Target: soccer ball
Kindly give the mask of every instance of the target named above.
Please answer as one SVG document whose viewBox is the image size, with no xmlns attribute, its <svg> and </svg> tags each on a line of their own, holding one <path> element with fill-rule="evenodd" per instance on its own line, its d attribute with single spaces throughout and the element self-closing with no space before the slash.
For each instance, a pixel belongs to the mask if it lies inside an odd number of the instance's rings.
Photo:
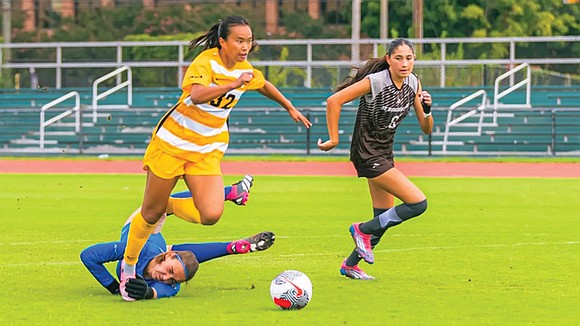
<svg viewBox="0 0 580 326">
<path fill-rule="evenodd" d="M 276 305 L 285 310 L 291 310 L 302 309 L 308 304 L 312 297 L 312 284 L 309 278 L 302 272 L 294 270 L 288 270 L 281 273 L 272 280 L 270 287 L 271 298 Z"/>
</svg>

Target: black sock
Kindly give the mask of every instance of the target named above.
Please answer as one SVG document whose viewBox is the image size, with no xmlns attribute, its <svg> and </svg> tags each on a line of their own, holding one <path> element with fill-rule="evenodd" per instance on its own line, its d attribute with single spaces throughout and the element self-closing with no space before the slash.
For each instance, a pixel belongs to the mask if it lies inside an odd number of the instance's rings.
<svg viewBox="0 0 580 326">
<path fill-rule="evenodd" d="M 361 232 L 367 234 L 371 234 L 378 233 L 382 229 L 379 218 L 377 217 L 376 217 L 371 220 L 360 224 L 359 228 Z"/>
</svg>

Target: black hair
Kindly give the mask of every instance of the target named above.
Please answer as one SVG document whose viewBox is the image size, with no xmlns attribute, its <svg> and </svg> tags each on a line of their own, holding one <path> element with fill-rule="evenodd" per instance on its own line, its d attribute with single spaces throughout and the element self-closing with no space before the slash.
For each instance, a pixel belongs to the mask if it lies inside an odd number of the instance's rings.
<svg viewBox="0 0 580 326">
<path fill-rule="evenodd" d="M 357 71 L 355 75 L 347 77 L 337 86 L 335 91 L 339 91 L 361 80 L 370 74 L 384 70 L 388 69 L 389 65 L 386 61 L 384 57 L 379 58 L 373 58 L 368 60 L 363 67 L 359 68 L 355 68 Z M 393 40 L 389 43 L 386 55 L 390 56 L 399 46 L 405 45 L 409 46 L 414 54 L 415 52 L 414 48 L 412 44 L 408 39 L 402 38 L 398 38 Z"/>
<path fill-rule="evenodd" d="M 246 18 L 239 16 L 228 16 L 221 20 L 210 28 L 208 32 L 192 40 L 189 44 L 189 48 L 192 49 L 203 44 L 204 44 L 203 51 L 212 48 L 216 48 L 221 49 L 221 46 L 219 42 L 219 38 L 227 39 L 227 38 L 230 33 L 230 27 L 232 26 L 243 25 L 250 26 L 249 22 Z M 249 52 L 253 52 L 257 47 L 257 43 L 255 39 L 252 42 L 252 46 Z"/>
</svg>

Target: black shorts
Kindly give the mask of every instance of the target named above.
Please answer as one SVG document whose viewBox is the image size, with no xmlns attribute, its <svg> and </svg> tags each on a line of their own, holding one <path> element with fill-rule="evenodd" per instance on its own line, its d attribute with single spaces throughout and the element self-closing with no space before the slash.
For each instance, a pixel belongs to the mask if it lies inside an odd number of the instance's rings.
<svg viewBox="0 0 580 326">
<path fill-rule="evenodd" d="M 394 159 L 391 155 L 391 157 L 375 157 L 365 161 L 353 161 L 353 164 L 357 172 L 358 177 L 373 178 L 377 177 L 391 169 L 394 168 Z"/>
</svg>

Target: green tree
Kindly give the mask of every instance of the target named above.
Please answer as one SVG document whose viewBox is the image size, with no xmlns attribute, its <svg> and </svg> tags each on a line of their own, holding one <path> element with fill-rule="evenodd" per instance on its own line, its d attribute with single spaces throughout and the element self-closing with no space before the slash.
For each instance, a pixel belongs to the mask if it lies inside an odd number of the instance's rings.
<svg viewBox="0 0 580 326">
<path fill-rule="evenodd" d="M 580 35 L 580 5 L 566 5 L 560 0 L 493 0 L 424 0 L 423 18 L 423 34 L 426 38 L 477 37 L 547 36 L 572 35 Z M 414 34 L 412 25 L 413 7 L 413 0 L 389 0 L 389 38 L 403 37 L 413 38 Z M 463 55 L 456 59 L 468 59 L 507 58 L 509 53 L 509 43 L 495 43 L 493 44 L 454 44 L 447 47 L 448 58 L 456 57 L 460 50 Z M 554 42 L 540 43 L 518 43 L 516 51 L 530 57 L 580 57 L 580 46 L 569 43 L 562 44 Z M 380 11 L 380 0 L 370 0 L 361 2 L 361 33 L 373 38 L 379 37 Z M 425 46 L 422 57 L 437 58 L 440 53 L 439 45 Z M 557 68 L 562 72 L 579 73 L 577 65 L 561 65 Z M 344 16 L 351 20 L 350 7 L 345 5 Z"/>
</svg>

